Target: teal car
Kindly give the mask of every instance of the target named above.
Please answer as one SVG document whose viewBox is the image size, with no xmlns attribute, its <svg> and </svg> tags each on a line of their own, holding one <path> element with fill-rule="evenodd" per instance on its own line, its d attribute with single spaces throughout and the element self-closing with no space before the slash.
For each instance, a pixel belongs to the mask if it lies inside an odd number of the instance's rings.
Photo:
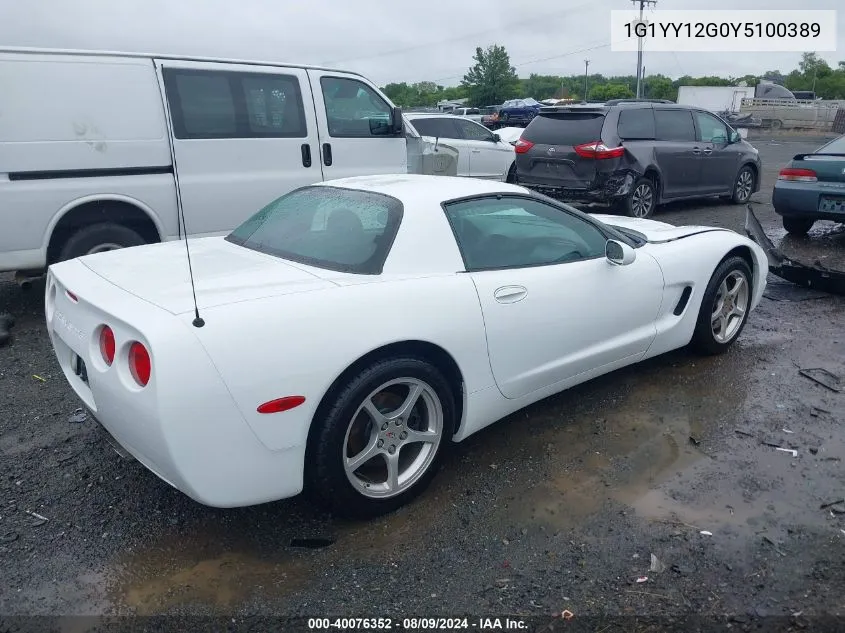
<svg viewBox="0 0 845 633">
<path fill-rule="evenodd" d="M 845 134 L 811 153 L 796 155 L 786 168 L 781 170 L 773 190 L 772 202 L 776 213 L 782 216 L 783 227 L 792 235 L 806 235 L 817 220 L 829 220 L 837 222 L 845 222 Z"/>
</svg>

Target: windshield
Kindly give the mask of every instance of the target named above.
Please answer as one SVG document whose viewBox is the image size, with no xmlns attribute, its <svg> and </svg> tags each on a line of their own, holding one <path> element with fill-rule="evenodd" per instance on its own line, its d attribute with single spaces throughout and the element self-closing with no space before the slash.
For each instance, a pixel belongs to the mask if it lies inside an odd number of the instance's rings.
<svg viewBox="0 0 845 633">
<path fill-rule="evenodd" d="M 321 268 L 343 272 L 373 275 L 380 274 L 401 222 L 403 211 L 402 203 L 397 199 L 378 193 L 327 186 L 311 186 L 296 190 L 270 203 L 227 236 L 226 240 L 240 246 L 285 259 Z"/>
</svg>

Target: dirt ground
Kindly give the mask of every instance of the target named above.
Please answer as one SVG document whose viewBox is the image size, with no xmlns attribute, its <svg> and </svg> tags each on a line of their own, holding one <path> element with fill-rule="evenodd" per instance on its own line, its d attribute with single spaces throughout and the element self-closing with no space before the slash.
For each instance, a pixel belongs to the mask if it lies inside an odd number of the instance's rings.
<svg viewBox="0 0 845 633">
<path fill-rule="evenodd" d="M 0 308 L 17 316 L 12 343 L 0 349 L 0 632 L 17 631 L 43 621 L 24 616 L 167 615 L 156 623 L 163 630 L 197 630 L 197 616 L 227 616 L 225 622 L 251 622 L 255 616 L 329 616 L 392 617 L 397 630 L 405 617 L 469 615 L 469 629 L 483 629 L 479 616 L 524 618 L 535 629 L 607 631 L 698 630 L 678 622 L 687 615 L 722 623 L 720 630 L 845 630 L 845 564 L 845 502 L 830 504 L 845 499 L 845 396 L 800 375 L 799 368 L 825 368 L 838 376 L 845 391 L 845 298 L 802 292 L 775 279 L 737 344 L 724 357 L 700 358 L 682 350 L 615 373 L 537 404 L 456 445 L 439 476 L 419 501 L 392 515 L 367 523 L 345 522 L 325 515 L 300 498 L 246 509 L 218 510 L 198 505 L 133 462 L 119 459 L 92 420 L 71 421 L 79 405 L 54 361 L 43 324 L 40 284 L 27 293 L 0 277 Z M 844 227 L 819 223 L 807 240 L 786 239 L 769 201 L 776 172 L 793 154 L 814 149 L 818 140 L 756 141 L 767 169 L 753 206 L 769 235 L 795 258 L 845 269 Z M 742 230 L 745 208 L 709 202 L 670 206 L 654 218 L 677 224 L 713 224 Z M 68 630 L 85 630 L 78 619 L 57 620 Z M 308 630 L 306 620 L 273 630 Z M 559 617 L 563 609 L 575 614 L 570 621 Z"/>
</svg>

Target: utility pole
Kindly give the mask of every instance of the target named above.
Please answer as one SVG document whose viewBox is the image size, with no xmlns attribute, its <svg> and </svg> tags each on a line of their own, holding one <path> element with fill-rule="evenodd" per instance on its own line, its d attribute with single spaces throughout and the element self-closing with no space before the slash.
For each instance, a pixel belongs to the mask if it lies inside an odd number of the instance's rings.
<svg viewBox="0 0 845 633">
<path fill-rule="evenodd" d="M 584 92 L 584 101 L 587 102 L 588 88 L 588 69 L 590 61 L 591 60 L 585 59 L 585 63 Z"/>
<path fill-rule="evenodd" d="M 643 48 L 643 37 L 638 36 L 638 48 L 637 71 L 637 75 L 636 98 L 641 98 L 642 92 L 642 70 Z M 638 24 L 643 24 L 643 11 L 645 5 L 656 5 L 657 0 L 631 0 L 635 5 L 639 2 L 640 10 Z"/>
</svg>

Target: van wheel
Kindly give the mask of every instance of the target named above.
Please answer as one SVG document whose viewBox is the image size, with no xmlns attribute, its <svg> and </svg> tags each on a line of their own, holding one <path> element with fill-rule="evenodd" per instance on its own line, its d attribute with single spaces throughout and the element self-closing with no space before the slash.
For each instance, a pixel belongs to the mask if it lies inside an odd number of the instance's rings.
<svg viewBox="0 0 845 633">
<path fill-rule="evenodd" d="M 792 216 L 784 216 L 782 220 L 784 228 L 789 234 L 799 236 L 806 236 L 814 224 L 815 220 L 811 218 L 798 217 Z"/>
<path fill-rule="evenodd" d="M 82 256 L 145 244 L 146 240 L 137 232 L 123 225 L 110 222 L 105 222 L 84 227 L 74 232 L 65 242 L 59 253 L 57 261 L 64 261 Z"/>
<path fill-rule="evenodd" d="M 517 184 L 516 166 L 514 162 L 509 169 L 506 179 L 506 183 Z"/>
<path fill-rule="evenodd" d="M 730 200 L 735 204 L 745 204 L 750 198 L 755 186 L 755 176 L 753 170 L 749 167 L 745 166 L 739 172 L 735 180 L 734 185 L 733 193 Z"/>
<path fill-rule="evenodd" d="M 637 180 L 632 187 L 630 192 L 621 203 L 622 211 L 628 216 L 642 219 L 651 217 L 656 206 L 657 198 L 657 192 L 653 181 L 648 178 L 642 177 Z"/>
</svg>

